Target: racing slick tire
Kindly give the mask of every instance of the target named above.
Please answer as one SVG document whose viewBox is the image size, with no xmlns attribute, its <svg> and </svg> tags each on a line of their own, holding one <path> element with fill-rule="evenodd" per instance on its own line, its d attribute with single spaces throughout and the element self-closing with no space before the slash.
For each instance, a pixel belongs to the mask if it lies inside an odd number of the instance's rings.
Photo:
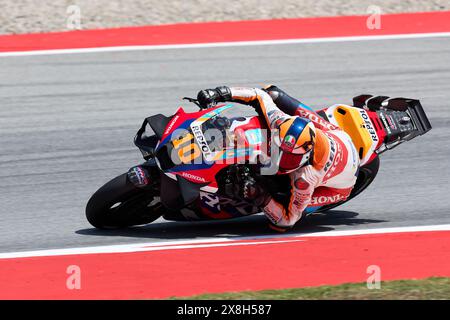
<svg viewBox="0 0 450 320">
<path fill-rule="evenodd" d="M 90 224 L 95 227 L 101 229 L 114 229 L 151 223 L 157 219 L 162 215 L 162 205 L 159 201 L 155 203 L 155 197 L 150 190 L 137 188 L 127 179 L 127 172 L 109 181 L 94 193 L 89 200 L 86 207 L 86 217 Z"/>
</svg>

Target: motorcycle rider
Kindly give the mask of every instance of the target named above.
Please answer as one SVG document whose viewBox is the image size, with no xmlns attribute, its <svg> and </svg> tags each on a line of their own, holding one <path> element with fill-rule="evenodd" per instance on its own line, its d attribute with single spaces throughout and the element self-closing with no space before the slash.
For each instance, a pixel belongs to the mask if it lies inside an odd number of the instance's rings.
<svg viewBox="0 0 450 320">
<path fill-rule="evenodd" d="M 218 102 L 225 102 L 230 101 L 253 106 L 265 119 L 274 137 L 274 141 L 280 150 L 270 156 L 278 165 L 278 174 L 288 174 L 290 181 L 290 197 L 288 203 L 281 203 L 277 201 L 265 190 L 258 186 L 247 183 L 240 187 L 244 188 L 244 194 L 255 194 L 255 202 L 259 203 L 269 220 L 271 228 L 280 231 L 284 231 L 292 227 L 302 216 L 308 205 L 318 207 L 344 200 L 348 197 L 356 181 L 359 165 L 359 158 L 354 145 L 349 135 L 339 128 L 322 119 L 313 111 L 299 101 L 291 97 L 276 86 L 271 85 L 265 88 L 228 87 L 224 86 L 202 90 L 197 94 L 197 99 L 202 107 L 209 107 Z"/>
</svg>

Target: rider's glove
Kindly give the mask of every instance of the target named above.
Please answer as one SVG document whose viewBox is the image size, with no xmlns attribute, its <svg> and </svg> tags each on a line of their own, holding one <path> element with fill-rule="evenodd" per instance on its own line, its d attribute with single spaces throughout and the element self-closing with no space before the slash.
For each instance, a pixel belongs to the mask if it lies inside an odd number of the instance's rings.
<svg viewBox="0 0 450 320">
<path fill-rule="evenodd" d="M 251 170 L 247 167 L 243 167 L 231 166 L 228 170 L 225 178 L 221 184 L 223 187 L 223 191 L 226 196 L 233 199 L 239 199 L 251 203 L 255 206 L 263 208 L 269 202 L 271 197 L 269 192 L 264 187 L 262 183 L 257 181 L 252 175 Z"/>
<path fill-rule="evenodd" d="M 265 207 L 270 200 L 270 195 L 268 191 L 263 188 L 261 184 L 256 181 L 253 177 L 248 177 L 242 184 L 240 190 L 241 194 L 241 198 L 245 200 L 253 203 L 257 207 Z"/>
<path fill-rule="evenodd" d="M 217 87 L 214 89 L 207 89 L 199 91 L 198 96 L 197 94 L 197 99 L 199 103 L 202 108 L 208 108 L 215 105 L 217 102 L 221 102 L 230 101 L 232 98 L 232 96 L 230 88 L 225 86 L 220 86 L 222 87 Z"/>
</svg>

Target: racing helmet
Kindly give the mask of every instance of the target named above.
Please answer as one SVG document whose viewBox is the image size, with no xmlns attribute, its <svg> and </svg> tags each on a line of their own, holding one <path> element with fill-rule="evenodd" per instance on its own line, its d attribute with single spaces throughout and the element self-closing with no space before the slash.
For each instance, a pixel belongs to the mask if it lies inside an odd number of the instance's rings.
<svg viewBox="0 0 450 320">
<path fill-rule="evenodd" d="M 316 137 L 316 130 L 314 124 L 308 119 L 295 116 L 288 118 L 278 125 L 278 134 L 275 134 L 274 139 L 279 148 L 278 163 L 279 173 L 290 173 L 308 164 L 314 148 Z"/>
</svg>

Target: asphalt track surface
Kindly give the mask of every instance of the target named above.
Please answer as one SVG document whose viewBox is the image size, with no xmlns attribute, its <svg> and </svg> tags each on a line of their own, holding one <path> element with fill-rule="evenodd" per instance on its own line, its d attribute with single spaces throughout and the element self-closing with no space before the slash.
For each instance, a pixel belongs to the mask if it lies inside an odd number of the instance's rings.
<svg viewBox="0 0 450 320">
<path fill-rule="evenodd" d="M 159 220 L 151 225 L 116 231 L 99 231 L 90 226 L 84 216 L 85 205 L 91 194 L 104 183 L 142 160 L 132 140 L 144 117 L 157 113 L 172 114 L 180 103 L 193 112 L 196 108 L 180 100 L 184 96 L 195 96 L 199 89 L 221 85 L 256 86 L 273 82 L 316 109 L 336 103 L 350 103 L 353 96 L 363 93 L 420 98 L 433 126 L 432 131 L 383 155 L 379 175 L 371 187 L 357 198 L 337 210 L 308 218 L 294 229 L 295 233 L 304 232 L 444 224 L 450 223 L 450 197 L 448 192 L 450 171 L 450 37 L 437 38 L 277 45 L 78 54 L 0 58 L 0 252 L 161 241 L 197 238 L 246 236 L 272 234 L 267 228 L 265 217 L 260 215 L 236 220 L 212 222 L 178 223 Z"/>
</svg>

